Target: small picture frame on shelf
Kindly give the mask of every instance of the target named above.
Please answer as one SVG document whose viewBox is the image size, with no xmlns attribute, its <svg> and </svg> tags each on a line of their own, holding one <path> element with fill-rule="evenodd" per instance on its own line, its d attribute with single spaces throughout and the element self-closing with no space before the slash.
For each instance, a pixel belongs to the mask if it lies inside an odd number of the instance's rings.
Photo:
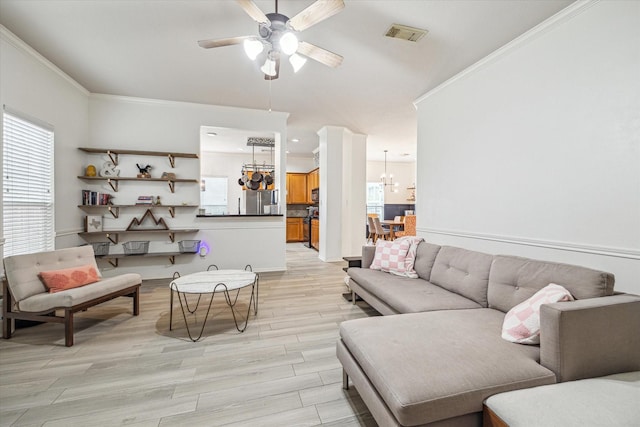
<svg viewBox="0 0 640 427">
<path fill-rule="evenodd" d="M 85 232 L 103 232 L 103 217 L 100 215 L 87 215 L 85 218 Z"/>
</svg>

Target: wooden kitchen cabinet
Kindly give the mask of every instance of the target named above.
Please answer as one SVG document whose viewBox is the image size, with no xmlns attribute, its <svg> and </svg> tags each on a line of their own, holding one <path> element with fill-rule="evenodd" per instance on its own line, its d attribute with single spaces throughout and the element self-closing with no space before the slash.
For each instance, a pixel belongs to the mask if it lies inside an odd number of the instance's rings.
<svg viewBox="0 0 640 427">
<path fill-rule="evenodd" d="M 312 219 L 311 222 L 311 246 L 317 250 L 319 250 L 319 220 L 317 219 Z"/>
<path fill-rule="evenodd" d="M 307 197 L 306 193 L 307 185 L 307 174 L 303 173 L 287 173 L 286 178 L 286 183 L 287 195 L 286 199 L 288 204 L 307 204 Z"/>
<path fill-rule="evenodd" d="M 311 196 L 311 190 L 315 188 L 319 188 L 319 167 L 307 173 L 307 180 L 306 191 L 307 203 L 314 203 Z"/>
<path fill-rule="evenodd" d="M 304 239 L 304 228 L 303 218 L 287 218 L 286 223 L 286 242 L 302 242 Z"/>
</svg>

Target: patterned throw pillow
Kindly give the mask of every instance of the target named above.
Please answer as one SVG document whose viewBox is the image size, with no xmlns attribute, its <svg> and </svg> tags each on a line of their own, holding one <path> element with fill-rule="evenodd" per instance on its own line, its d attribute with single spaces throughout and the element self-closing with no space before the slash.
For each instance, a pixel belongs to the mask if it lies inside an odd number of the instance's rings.
<svg viewBox="0 0 640 427">
<path fill-rule="evenodd" d="M 407 254 L 411 245 L 409 241 L 405 240 L 390 241 L 378 240 L 376 244 L 374 259 L 369 269 L 379 270 L 397 275 L 404 276 L 406 275 L 407 267 Z"/>
<path fill-rule="evenodd" d="M 540 344 L 540 305 L 564 301 L 573 301 L 574 299 L 567 289 L 559 285 L 551 283 L 537 292 L 530 298 L 515 306 L 507 312 L 503 323 L 502 332 L 502 338 L 511 342 L 523 344 Z"/>
<path fill-rule="evenodd" d="M 417 248 L 420 242 L 424 241 L 424 239 L 420 237 L 412 236 L 407 236 L 396 240 L 396 241 L 405 240 L 410 242 L 410 247 L 406 257 L 406 261 L 405 265 L 406 269 L 405 276 L 412 278 L 417 278 L 419 277 L 417 273 L 414 269 L 415 261 L 417 252 Z"/>
<path fill-rule="evenodd" d="M 89 264 L 89 265 L 65 269 L 49 271 L 44 271 L 40 273 L 40 278 L 48 289 L 50 293 L 53 293 L 82 286 L 99 281 L 100 279 L 99 273 L 93 265 Z"/>
</svg>

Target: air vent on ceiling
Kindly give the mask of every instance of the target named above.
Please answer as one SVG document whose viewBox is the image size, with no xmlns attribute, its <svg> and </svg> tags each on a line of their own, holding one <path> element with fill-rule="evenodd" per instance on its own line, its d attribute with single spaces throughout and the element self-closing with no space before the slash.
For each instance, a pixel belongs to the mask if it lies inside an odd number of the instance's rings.
<svg viewBox="0 0 640 427">
<path fill-rule="evenodd" d="M 398 24 L 392 24 L 388 31 L 385 34 L 387 37 L 396 38 L 413 42 L 419 41 L 428 31 L 426 30 L 416 28 Z"/>
</svg>

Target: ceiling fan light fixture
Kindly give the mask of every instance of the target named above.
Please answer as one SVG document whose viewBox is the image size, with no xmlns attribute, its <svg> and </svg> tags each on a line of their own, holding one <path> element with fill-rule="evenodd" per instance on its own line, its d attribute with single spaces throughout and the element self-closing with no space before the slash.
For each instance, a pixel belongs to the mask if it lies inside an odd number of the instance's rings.
<svg viewBox="0 0 640 427">
<path fill-rule="evenodd" d="M 299 43 L 297 37 L 293 33 L 288 31 L 283 34 L 280 38 L 279 43 L 281 51 L 286 55 L 292 55 L 297 51 Z"/>
<path fill-rule="evenodd" d="M 264 64 L 261 68 L 261 71 L 266 75 L 272 77 L 276 75 L 276 63 L 273 59 L 267 58 Z"/>
<path fill-rule="evenodd" d="M 263 51 L 264 47 L 262 42 L 258 40 L 254 39 L 246 39 L 243 43 L 244 49 L 246 54 L 251 60 L 255 60 L 259 54 Z"/>
<path fill-rule="evenodd" d="M 289 57 L 289 61 L 293 68 L 293 71 L 296 73 L 303 67 L 307 60 L 307 59 L 302 56 L 297 54 L 296 52 Z"/>
</svg>

